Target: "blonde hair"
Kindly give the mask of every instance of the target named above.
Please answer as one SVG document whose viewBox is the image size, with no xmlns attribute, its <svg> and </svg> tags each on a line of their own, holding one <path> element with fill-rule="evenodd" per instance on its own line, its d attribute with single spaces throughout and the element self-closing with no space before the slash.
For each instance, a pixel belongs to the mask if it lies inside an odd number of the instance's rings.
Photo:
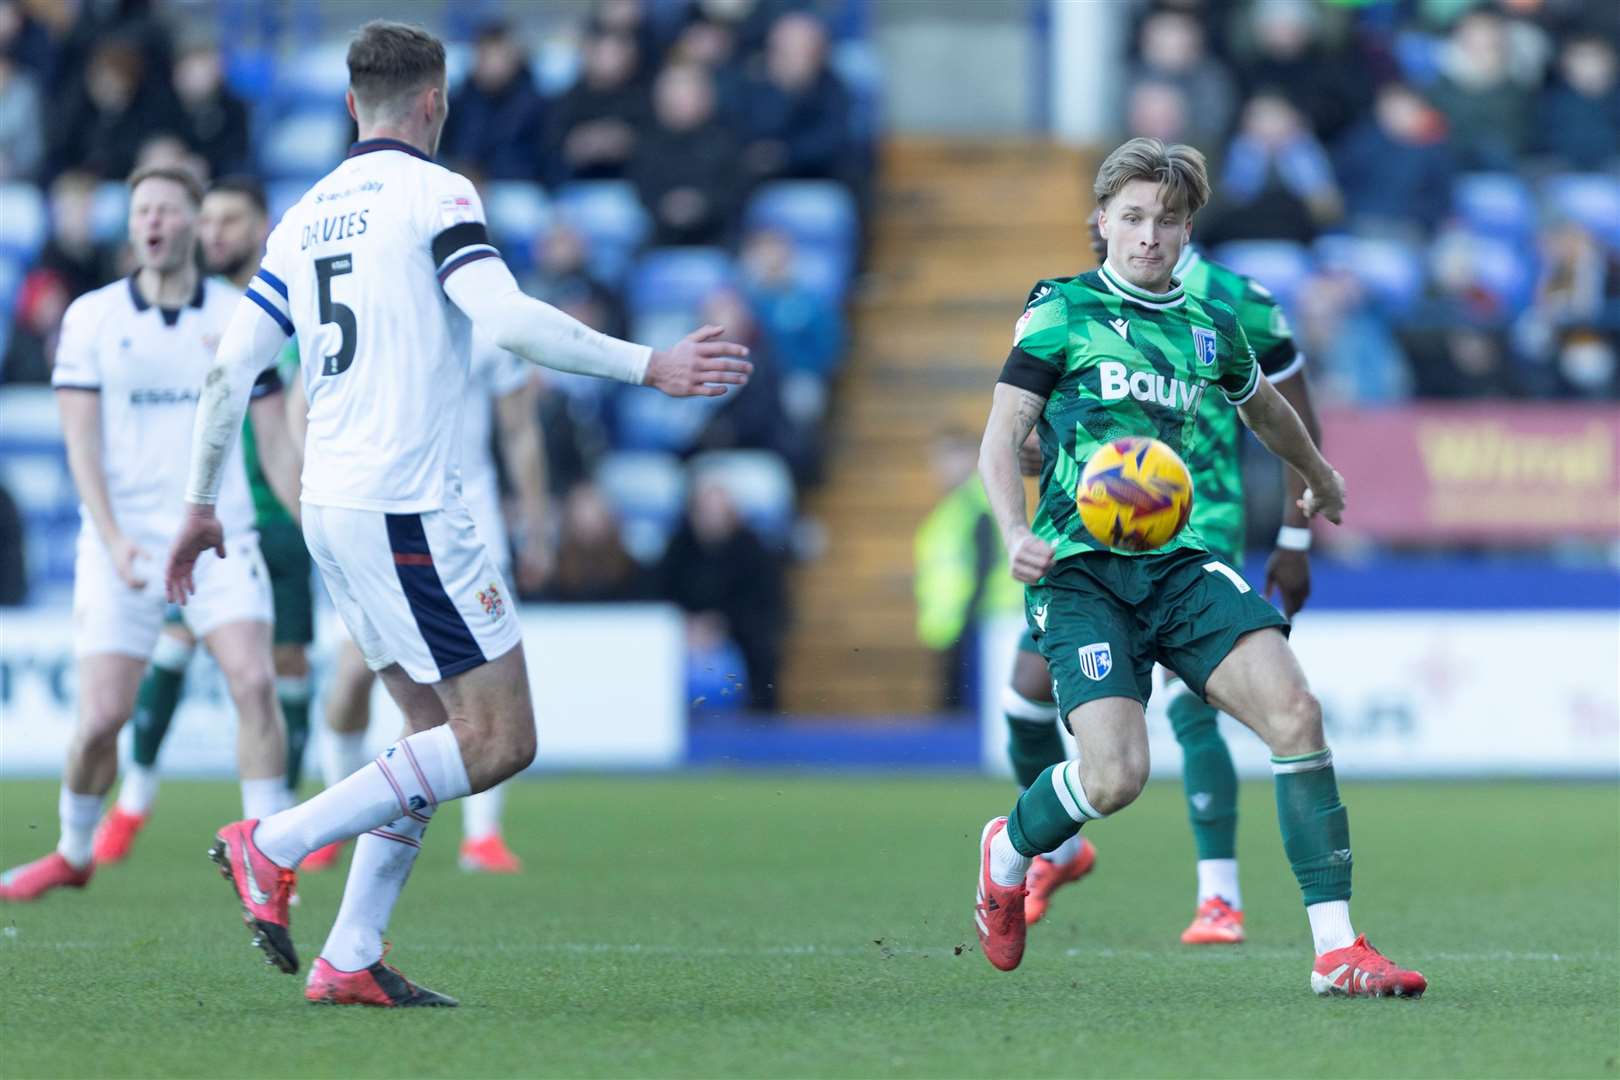
<svg viewBox="0 0 1620 1080">
<path fill-rule="evenodd" d="M 1204 155 L 1194 147 L 1183 144 L 1168 145 L 1156 138 L 1133 138 L 1110 153 L 1099 168 L 1094 185 L 1094 194 L 1099 206 L 1103 207 L 1129 183 L 1136 180 L 1147 180 L 1159 183 L 1166 208 L 1186 212 L 1190 217 L 1209 202 L 1211 191 Z"/>
</svg>

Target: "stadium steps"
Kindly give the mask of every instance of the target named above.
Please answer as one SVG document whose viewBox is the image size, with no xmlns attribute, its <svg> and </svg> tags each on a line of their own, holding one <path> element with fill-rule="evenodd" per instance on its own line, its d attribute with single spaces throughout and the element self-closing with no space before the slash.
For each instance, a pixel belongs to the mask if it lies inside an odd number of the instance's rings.
<svg viewBox="0 0 1620 1080">
<path fill-rule="evenodd" d="M 913 532 L 940 496 L 928 459 L 933 436 L 945 426 L 982 430 L 996 373 L 1008 352 L 1014 322 L 1031 285 L 1041 277 L 1069 275 L 1089 263 L 1083 220 L 1090 203 L 1086 177 L 1095 163 L 1079 152 L 1036 142 L 920 139 L 894 139 L 883 151 L 868 276 L 853 310 L 853 348 L 831 412 L 827 483 L 808 500 L 807 510 L 826 527 L 827 551 L 794 575 L 794 620 L 785 654 L 782 692 L 785 709 L 800 715 L 910 717 L 935 709 L 940 685 L 938 659 L 916 641 L 912 569 Z"/>
</svg>

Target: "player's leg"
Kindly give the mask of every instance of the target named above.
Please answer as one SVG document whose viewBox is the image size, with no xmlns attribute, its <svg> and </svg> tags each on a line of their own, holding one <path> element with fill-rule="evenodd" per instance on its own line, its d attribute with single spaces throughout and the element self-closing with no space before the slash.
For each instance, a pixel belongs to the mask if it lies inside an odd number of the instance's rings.
<svg viewBox="0 0 1620 1080">
<path fill-rule="evenodd" d="M 461 802 L 463 837 L 457 862 L 464 871 L 508 874 L 521 872 L 521 862 L 506 844 L 501 827 L 507 785 L 501 784 L 470 795 Z M 511 581 L 510 565 L 502 565 L 502 581 Z"/>
<path fill-rule="evenodd" d="M 202 638 L 218 666 L 238 715 L 237 752 L 244 818 L 265 818 L 291 805 L 292 797 L 286 782 L 286 740 L 284 723 L 275 691 L 275 679 L 271 653 L 271 628 L 269 622 L 243 620 L 212 628 Z"/>
<path fill-rule="evenodd" d="M 1183 756 L 1183 781 L 1189 820 L 1195 841 L 1197 894 L 1195 918 L 1180 937 L 1187 944 L 1229 944 L 1244 941 L 1241 891 L 1238 882 L 1236 843 L 1238 781 L 1230 750 L 1218 727 L 1218 711 L 1193 692 L 1172 672 L 1167 680 L 1168 716 Z"/>
<path fill-rule="evenodd" d="M 307 649 L 314 639 L 312 565 L 299 528 L 289 520 L 271 519 L 260 526 L 260 547 L 269 576 L 274 616 L 273 656 L 276 694 L 286 725 L 287 755 L 285 773 L 288 789 L 296 790 L 300 782 L 309 735 L 309 719 L 312 685 Z"/>
</svg>

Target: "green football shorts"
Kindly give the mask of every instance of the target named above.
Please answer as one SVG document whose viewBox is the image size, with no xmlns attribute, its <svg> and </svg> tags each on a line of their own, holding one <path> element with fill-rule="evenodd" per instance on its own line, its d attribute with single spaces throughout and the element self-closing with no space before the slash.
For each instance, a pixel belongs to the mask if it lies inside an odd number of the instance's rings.
<svg viewBox="0 0 1620 1080">
<path fill-rule="evenodd" d="M 1051 668 L 1061 715 L 1067 725 L 1069 713 L 1081 703 L 1119 695 L 1148 703 L 1153 665 L 1160 662 L 1202 697 L 1207 679 L 1245 633 L 1272 626 L 1288 633 L 1288 622 L 1224 560 L 1207 552 L 1180 548 L 1165 554 L 1129 556 L 1100 552 L 1079 554 L 1059 562 L 1042 584 L 1026 588 L 1026 615 L 1037 646 Z"/>
<path fill-rule="evenodd" d="M 268 571 L 272 592 L 274 620 L 273 640 L 275 644 L 311 644 L 314 639 L 314 608 L 312 588 L 312 563 L 300 527 L 289 518 L 269 518 L 259 524 L 260 549 Z"/>
</svg>

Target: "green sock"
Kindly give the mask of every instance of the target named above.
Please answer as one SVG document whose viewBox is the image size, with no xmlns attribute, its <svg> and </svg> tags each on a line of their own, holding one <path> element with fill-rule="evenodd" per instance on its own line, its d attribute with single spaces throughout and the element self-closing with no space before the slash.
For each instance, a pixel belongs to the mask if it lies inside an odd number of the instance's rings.
<svg viewBox="0 0 1620 1080">
<path fill-rule="evenodd" d="M 1078 760 L 1071 760 L 1046 768 L 1024 791 L 1008 816 L 1007 835 L 1013 847 L 1021 854 L 1031 857 L 1053 851 L 1078 832 L 1083 822 L 1103 817 L 1089 803 L 1080 782 Z"/>
<path fill-rule="evenodd" d="M 1330 751 L 1325 749 L 1314 753 L 1286 758 L 1272 757 L 1278 815 L 1284 847 L 1307 905 L 1350 899 L 1352 863 L 1347 812 L 1340 801 Z"/>
<path fill-rule="evenodd" d="M 1029 788 L 1047 767 L 1063 762 L 1067 756 L 1067 747 L 1058 730 L 1056 704 L 1032 702 L 1009 687 L 1003 693 L 1003 704 L 1009 732 L 1008 752 L 1016 778 L 1022 787 Z"/>
<path fill-rule="evenodd" d="M 1199 860 L 1235 858 L 1238 782 L 1230 751 L 1217 726 L 1218 711 L 1189 691 L 1174 698 L 1168 708 L 1170 721 L 1184 756 L 1183 776 L 1189 816 Z"/>
<path fill-rule="evenodd" d="M 149 768 L 155 766 L 160 747 L 168 731 L 182 693 L 185 675 L 184 668 L 176 670 L 153 663 L 139 688 L 135 711 L 132 718 L 133 734 L 133 758 L 137 764 Z"/>
<path fill-rule="evenodd" d="M 276 680 L 277 695 L 286 724 L 287 748 L 286 784 L 289 790 L 296 790 L 300 782 L 304 758 L 309 736 L 310 676 L 278 676 Z"/>
</svg>

